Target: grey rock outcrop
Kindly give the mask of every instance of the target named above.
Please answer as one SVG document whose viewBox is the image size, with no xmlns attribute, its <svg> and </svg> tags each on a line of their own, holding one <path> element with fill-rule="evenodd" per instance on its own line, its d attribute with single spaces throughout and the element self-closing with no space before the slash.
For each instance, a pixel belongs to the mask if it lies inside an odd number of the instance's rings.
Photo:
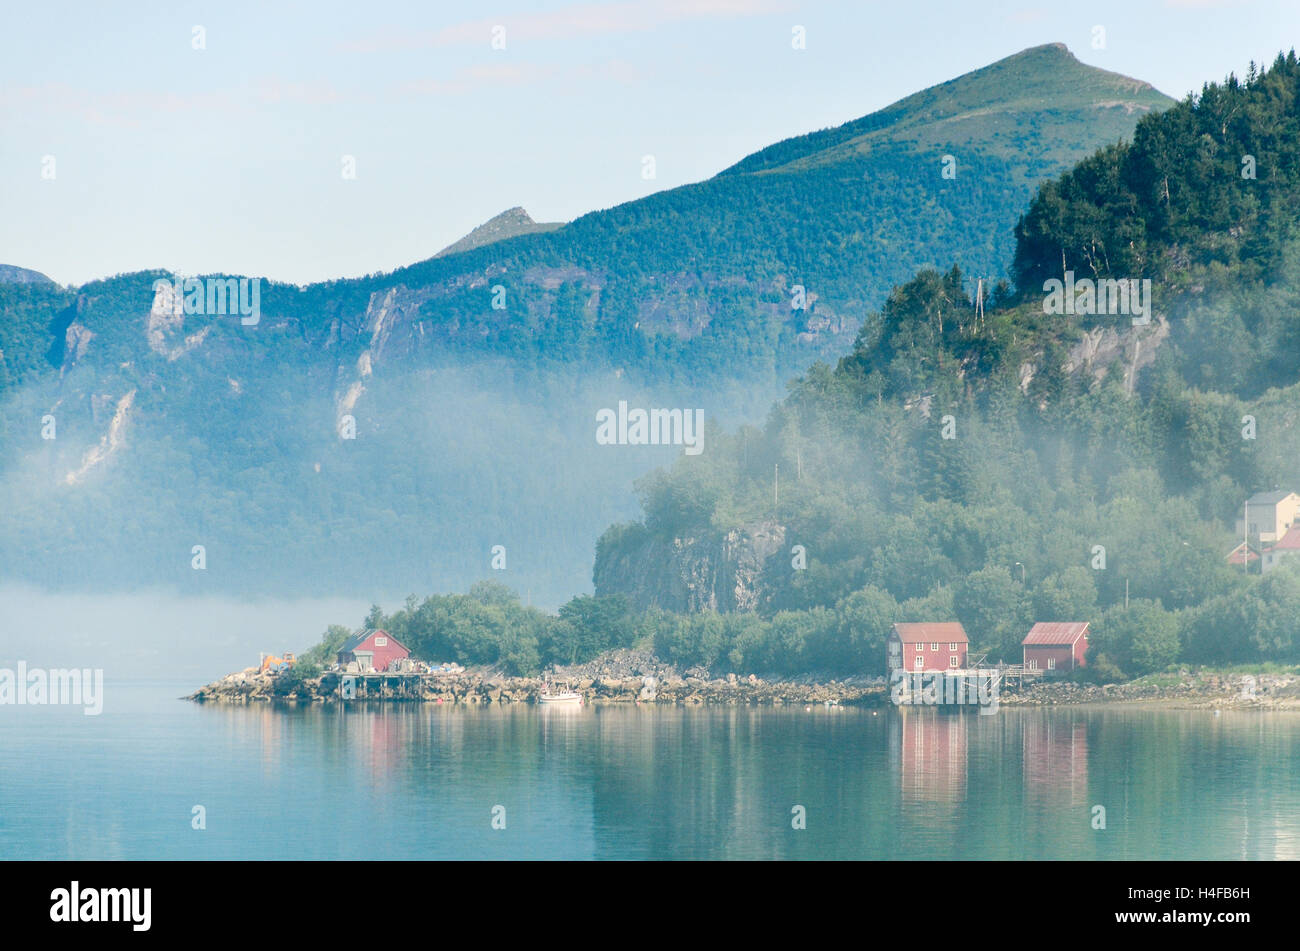
<svg viewBox="0 0 1300 951">
<path fill-rule="evenodd" d="M 596 587 L 599 594 L 622 594 L 639 609 L 654 606 L 685 613 L 747 611 L 755 609 L 762 596 L 762 576 L 767 561 L 785 546 L 785 526 L 766 519 L 715 536 L 675 538 L 669 542 L 642 532 L 620 545 L 603 551 L 596 567 Z"/>
</svg>

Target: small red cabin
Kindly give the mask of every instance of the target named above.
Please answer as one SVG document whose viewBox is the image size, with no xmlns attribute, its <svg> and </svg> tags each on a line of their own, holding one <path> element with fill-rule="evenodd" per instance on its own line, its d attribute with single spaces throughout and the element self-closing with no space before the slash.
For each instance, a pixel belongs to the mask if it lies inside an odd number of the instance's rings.
<svg viewBox="0 0 1300 951">
<path fill-rule="evenodd" d="M 968 638 L 961 624 L 956 622 L 937 622 L 933 623 L 895 623 L 887 640 L 887 675 L 892 676 L 895 670 L 901 669 L 911 672 L 950 670 L 964 668 L 967 662 Z"/>
<path fill-rule="evenodd" d="M 387 632 L 379 629 L 366 629 L 355 634 L 344 643 L 338 653 L 338 662 L 342 667 L 355 661 L 363 671 L 370 669 L 381 672 L 388 670 L 389 666 L 393 661 L 403 659 L 409 656 L 410 651 Z"/>
<path fill-rule="evenodd" d="M 1049 672 L 1067 673 L 1086 665 L 1086 654 L 1088 647 L 1088 622 L 1037 622 L 1022 642 L 1024 666 L 1028 669 Z"/>
</svg>

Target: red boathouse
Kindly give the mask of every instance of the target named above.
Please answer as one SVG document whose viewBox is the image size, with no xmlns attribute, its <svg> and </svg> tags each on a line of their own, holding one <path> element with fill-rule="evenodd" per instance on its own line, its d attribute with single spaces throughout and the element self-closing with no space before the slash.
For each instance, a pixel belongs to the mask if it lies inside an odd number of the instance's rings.
<svg viewBox="0 0 1300 951">
<path fill-rule="evenodd" d="M 1086 665 L 1086 654 L 1088 647 L 1088 622 L 1037 622 L 1022 642 L 1024 667 L 1028 670 L 1067 673 Z"/>
<path fill-rule="evenodd" d="M 339 665 L 344 667 L 355 661 L 363 672 L 370 669 L 381 672 L 387 671 L 393 661 L 403 659 L 409 656 L 410 651 L 387 632 L 379 629 L 365 629 L 353 635 L 341 647 L 337 656 Z"/>
</svg>

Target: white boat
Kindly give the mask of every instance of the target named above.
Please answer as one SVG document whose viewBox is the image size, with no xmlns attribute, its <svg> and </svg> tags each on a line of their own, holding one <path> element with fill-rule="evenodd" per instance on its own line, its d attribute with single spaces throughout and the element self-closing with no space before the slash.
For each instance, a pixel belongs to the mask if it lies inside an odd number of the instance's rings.
<svg viewBox="0 0 1300 951">
<path fill-rule="evenodd" d="M 570 689 L 556 689 L 546 683 L 539 694 L 538 699 L 541 704 L 560 706 L 581 706 L 583 702 L 582 694 Z"/>
</svg>

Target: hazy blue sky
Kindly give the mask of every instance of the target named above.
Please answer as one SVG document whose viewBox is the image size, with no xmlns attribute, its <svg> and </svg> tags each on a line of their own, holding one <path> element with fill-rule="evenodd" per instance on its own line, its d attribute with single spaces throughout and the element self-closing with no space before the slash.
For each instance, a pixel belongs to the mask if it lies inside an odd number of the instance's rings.
<svg viewBox="0 0 1300 951">
<path fill-rule="evenodd" d="M 1143 79 L 1175 97 L 1298 43 L 1300 0 L 1134 0 L 1077 2 L 683 0 L 592 2 L 422 2 L 5 3 L 0 28 L 0 262 L 35 268 L 66 284 L 155 266 L 193 273 L 226 271 L 300 282 L 386 270 L 428 257 L 482 221 L 516 204 L 540 220 L 561 220 L 707 176 L 774 140 L 859 117 L 904 96 L 1042 42 L 1065 42 L 1082 61 Z M 657 179 L 642 180 L 641 159 L 655 155 Z M 806 28 L 807 49 L 792 50 L 793 26 Z M 356 179 L 341 175 L 344 155 L 355 156 Z M 495 25 L 505 26 L 505 49 L 491 48 Z M 1106 49 L 1091 47 L 1096 25 L 1106 28 Z M 204 27 L 206 49 L 194 49 L 194 26 Z M 45 156 L 53 156 L 54 179 L 41 178 Z"/>
</svg>

